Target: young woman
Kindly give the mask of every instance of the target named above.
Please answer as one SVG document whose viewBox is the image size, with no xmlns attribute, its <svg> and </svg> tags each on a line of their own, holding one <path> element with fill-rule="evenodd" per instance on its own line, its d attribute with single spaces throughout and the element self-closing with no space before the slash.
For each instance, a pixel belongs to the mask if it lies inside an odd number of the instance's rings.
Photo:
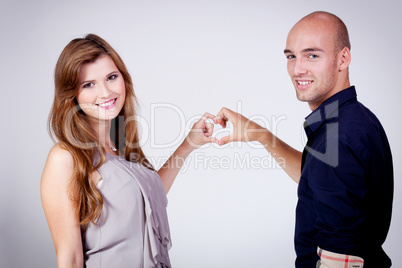
<svg viewBox="0 0 402 268">
<path fill-rule="evenodd" d="M 41 178 L 41 196 L 43 206 L 56 251 L 58 267 L 171 267 L 168 253 L 171 243 L 166 208 L 167 202 L 166 195 L 173 183 L 186 157 L 197 147 L 217 140 L 211 136 L 214 125 L 205 122 L 209 118 L 215 117 L 207 113 L 195 124 L 186 138 L 160 170 L 156 172 L 145 156 L 139 145 L 139 138 L 135 115 L 135 105 L 136 101 L 131 78 L 121 58 L 109 44 L 96 35 L 90 34 L 85 37 L 72 40 L 61 53 L 55 68 L 55 96 L 49 119 L 49 127 L 52 138 L 57 142 L 50 152 Z"/>
</svg>

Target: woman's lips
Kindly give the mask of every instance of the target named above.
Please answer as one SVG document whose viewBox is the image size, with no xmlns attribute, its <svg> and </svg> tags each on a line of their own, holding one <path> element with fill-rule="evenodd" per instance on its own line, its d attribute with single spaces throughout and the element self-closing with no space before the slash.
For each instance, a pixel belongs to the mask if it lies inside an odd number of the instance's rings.
<svg viewBox="0 0 402 268">
<path fill-rule="evenodd" d="M 112 99 L 108 101 L 102 103 L 96 104 L 100 107 L 104 109 L 110 109 L 114 107 L 116 103 L 117 98 L 113 98 L 115 99 Z"/>
</svg>

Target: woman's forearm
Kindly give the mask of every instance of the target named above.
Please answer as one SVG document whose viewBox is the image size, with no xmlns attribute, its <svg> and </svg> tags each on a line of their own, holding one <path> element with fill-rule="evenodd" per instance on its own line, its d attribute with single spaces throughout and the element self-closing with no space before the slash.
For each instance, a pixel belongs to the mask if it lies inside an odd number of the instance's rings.
<svg viewBox="0 0 402 268">
<path fill-rule="evenodd" d="M 168 193 L 176 178 L 185 161 L 188 156 L 194 149 L 189 143 L 185 140 L 176 150 L 164 164 L 158 171 L 158 173 L 161 178 L 166 194 Z"/>
</svg>

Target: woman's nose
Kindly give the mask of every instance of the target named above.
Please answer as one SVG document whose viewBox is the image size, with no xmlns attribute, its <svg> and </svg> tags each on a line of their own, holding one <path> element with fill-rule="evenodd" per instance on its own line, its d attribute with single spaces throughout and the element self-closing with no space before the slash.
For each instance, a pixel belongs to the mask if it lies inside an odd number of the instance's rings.
<svg viewBox="0 0 402 268">
<path fill-rule="evenodd" d="M 104 99 L 106 99 L 111 96 L 111 91 L 108 84 L 106 83 L 102 83 L 101 85 L 100 83 L 99 90 L 99 98 Z"/>
</svg>

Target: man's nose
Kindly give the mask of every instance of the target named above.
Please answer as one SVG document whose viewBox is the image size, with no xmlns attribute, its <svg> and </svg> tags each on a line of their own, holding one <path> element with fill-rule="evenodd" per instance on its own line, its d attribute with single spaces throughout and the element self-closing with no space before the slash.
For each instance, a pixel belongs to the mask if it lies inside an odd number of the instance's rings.
<svg viewBox="0 0 402 268">
<path fill-rule="evenodd" d="M 297 75 L 302 75 L 307 73 L 307 71 L 305 63 L 303 59 L 301 58 L 297 58 L 295 62 L 294 69 L 294 74 Z"/>
</svg>

